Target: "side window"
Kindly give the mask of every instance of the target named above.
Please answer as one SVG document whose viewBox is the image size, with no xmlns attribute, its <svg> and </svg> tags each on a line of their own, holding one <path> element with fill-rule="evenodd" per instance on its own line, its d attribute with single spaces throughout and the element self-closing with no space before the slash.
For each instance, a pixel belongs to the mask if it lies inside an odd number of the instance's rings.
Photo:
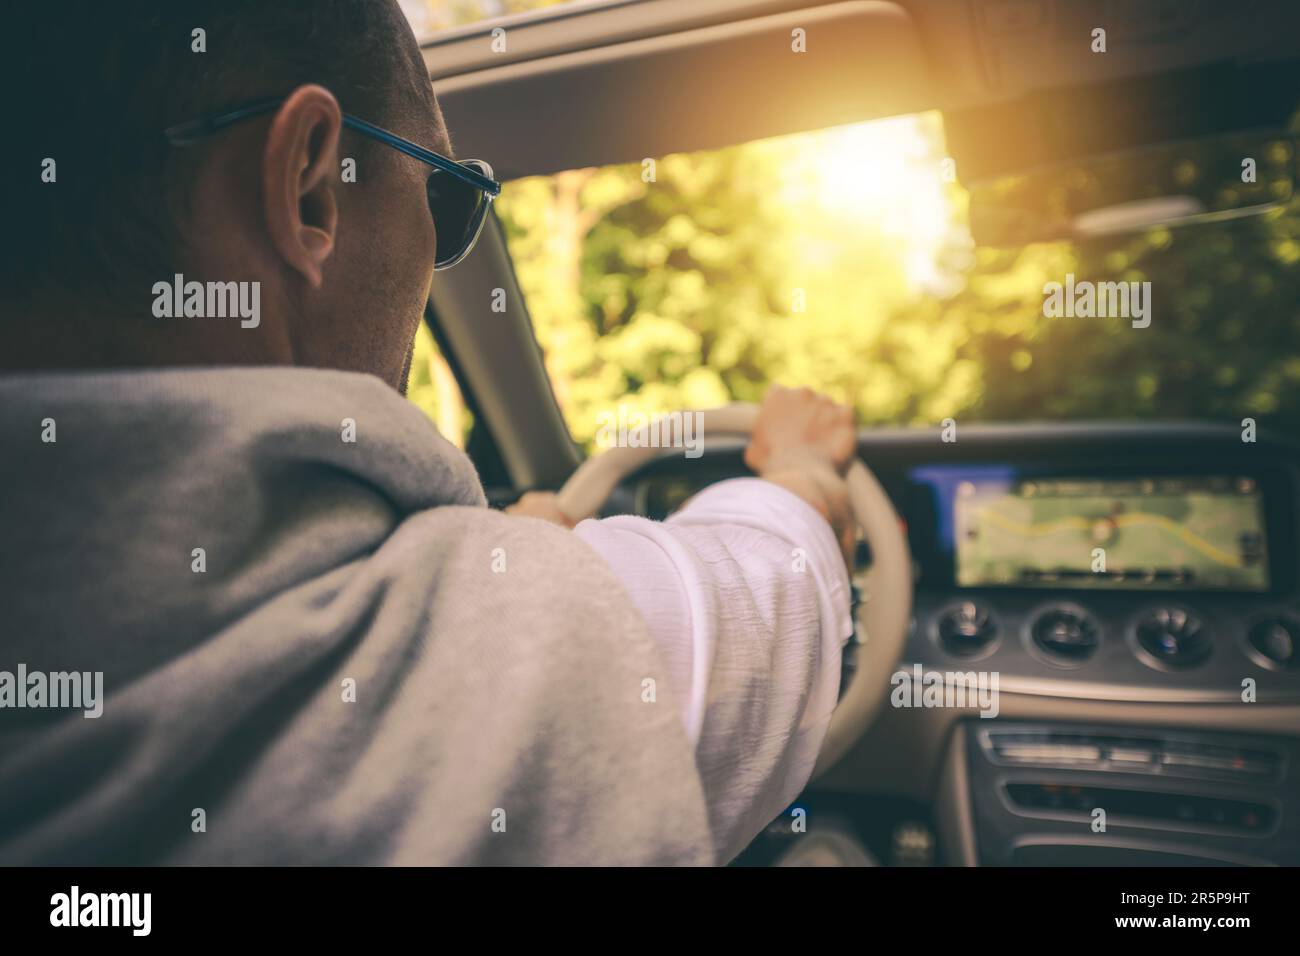
<svg viewBox="0 0 1300 956">
<path fill-rule="evenodd" d="M 421 322 L 417 335 L 408 382 L 407 398 L 430 418 L 441 434 L 457 447 L 464 451 L 473 421 L 457 382 L 447 362 L 439 350 L 427 323 Z"/>
</svg>

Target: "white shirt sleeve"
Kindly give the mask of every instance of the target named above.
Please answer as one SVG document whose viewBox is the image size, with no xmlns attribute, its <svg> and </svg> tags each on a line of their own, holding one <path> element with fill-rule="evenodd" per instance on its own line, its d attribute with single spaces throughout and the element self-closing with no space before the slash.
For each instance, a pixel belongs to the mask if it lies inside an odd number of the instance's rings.
<svg viewBox="0 0 1300 956">
<path fill-rule="evenodd" d="M 778 485 L 758 478 L 737 478 L 707 487 L 664 523 L 631 516 L 583 521 L 574 531 L 606 560 L 628 589 L 665 661 L 670 687 L 696 751 L 719 862 L 731 860 L 798 795 L 809 778 L 838 696 L 841 650 L 852 632 L 849 577 L 830 524 L 803 499 Z"/>
</svg>

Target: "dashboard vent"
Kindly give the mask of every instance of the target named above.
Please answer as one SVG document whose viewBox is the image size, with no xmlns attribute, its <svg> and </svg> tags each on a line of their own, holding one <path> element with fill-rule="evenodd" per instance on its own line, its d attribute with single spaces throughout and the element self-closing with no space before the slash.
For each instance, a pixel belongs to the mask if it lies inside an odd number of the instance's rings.
<svg viewBox="0 0 1300 956">
<path fill-rule="evenodd" d="M 983 653 L 997 637 L 997 628 L 986 608 L 970 601 L 964 601 L 941 612 L 937 621 L 937 637 L 944 650 L 957 657 L 971 657 Z"/>
<path fill-rule="evenodd" d="M 1279 782 L 1285 766 L 1284 754 L 1247 743 L 1199 735 L 1127 732 L 1116 729 L 1068 729 L 1060 727 L 1014 727 L 982 729 L 981 739 L 985 754 L 999 765 L 1081 770 L 1121 774 L 1155 774 L 1165 777 L 1226 780 L 1247 784 Z"/>
<path fill-rule="evenodd" d="M 1202 622 L 1193 614 L 1179 607 L 1160 607 L 1145 613 L 1136 623 L 1135 636 L 1139 647 L 1159 666 L 1182 668 L 1196 666 L 1210 655 L 1212 644 Z"/>
<path fill-rule="evenodd" d="M 1031 634 L 1034 644 L 1051 658 L 1061 662 L 1075 664 L 1083 662 L 1096 651 L 1100 643 L 1100 631 L 1095 621 L 1083 611 L 1061 606 L 1048 609 L 1037 616 L 1031 627 Z"/>
</svg>

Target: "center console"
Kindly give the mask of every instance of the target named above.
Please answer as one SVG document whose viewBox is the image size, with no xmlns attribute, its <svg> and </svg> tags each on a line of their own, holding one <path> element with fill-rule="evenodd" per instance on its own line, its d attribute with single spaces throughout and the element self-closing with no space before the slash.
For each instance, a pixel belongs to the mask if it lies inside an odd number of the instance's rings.
<svg viewBox="0 0 1300 956">
<path fill-rule="evenodd" d="M 1140 444 L 1063 443 L 1049 454 L 997 458 L 992 447 L 943 461 L 915 463 L 898 483 L 917 567 L 915 619 L 906 652 L 910 667 L 972 685 L 995 674 L 1000 692 L 1060 699 L 1059 714 L 1070 714 L 1073 700 L 1243 708 L 1300 702 L 1300 619 L 1297 584 L 1296 475 L 1293 459 L 1282 449 L 1252 445 L 1226 430 L 1211 454 L 1203 441 L 1182 444 L 1155 436 Z M 1300 863 L 1300 743 L 1293 736 L 1226 733 L 1203 727 L 972 718 L 958 720 L 943 765 L 940 799 L 949 820 L 959 822 L 948 835 L 950 862 L 987 865 L 1244 865 Z"/>
<path fill-rule="evenodd" d="M 1156 865 L 1163 866 L 1293 864 L 1300 862 L 1300 787 L 1295 776 L 1300 743 L 1288 738 L 1159 730 L 1138 727 L 976 721 L 963 721 L 955 735 L 943 785 L 948 801 L 964 800 L 969 831 L 953 838 L 969 845 L 949 848 L 970 858 L 952 861 L 990 865 Z"/>
</svg>

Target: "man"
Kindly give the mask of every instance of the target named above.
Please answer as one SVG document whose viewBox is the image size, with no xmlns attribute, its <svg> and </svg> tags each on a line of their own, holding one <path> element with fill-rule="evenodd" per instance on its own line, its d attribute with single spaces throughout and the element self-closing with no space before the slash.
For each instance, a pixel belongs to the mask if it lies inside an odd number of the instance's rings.
<svg viewBox="0 0 1300 956">
<path fill-rule="evenodd" d="M 463 203 L 476 180 L 419 159 L 451 150 L 414 38 L 394 1 L 210 2 L 32 5 L 8 19 L 4 57 L 10 87 L 28 93 L 11 122 L 5 188 L 6 229 L 19 240 L 3 264 L 0 333 L 0 578 L 5 613 L 0 678 L 0 863 L 709 863 L 730 860 L 806 783 L 836 697 L 840 649 L 850 630 L 844 546 L 851 538 L 842 475 L 855 450 L 849 412 L 811 393 L 776 390 L 767 398 L 746 460 L 759 476 L 708 489 L 665 525 L 625 516 L 566 529 L 548 498 L 527 498 L 511 517 L 488 509 L 472 465 L 400 397 L 435 266 L 465 251 Z M 65 709 L 72 674 L 86 697 L 103 681 L 98 716 Z M 368 122 L 420 147 L 393 148 Z M 341 179 L 343 159 L 356 161 L 356 182 Z"/>
</svg>

